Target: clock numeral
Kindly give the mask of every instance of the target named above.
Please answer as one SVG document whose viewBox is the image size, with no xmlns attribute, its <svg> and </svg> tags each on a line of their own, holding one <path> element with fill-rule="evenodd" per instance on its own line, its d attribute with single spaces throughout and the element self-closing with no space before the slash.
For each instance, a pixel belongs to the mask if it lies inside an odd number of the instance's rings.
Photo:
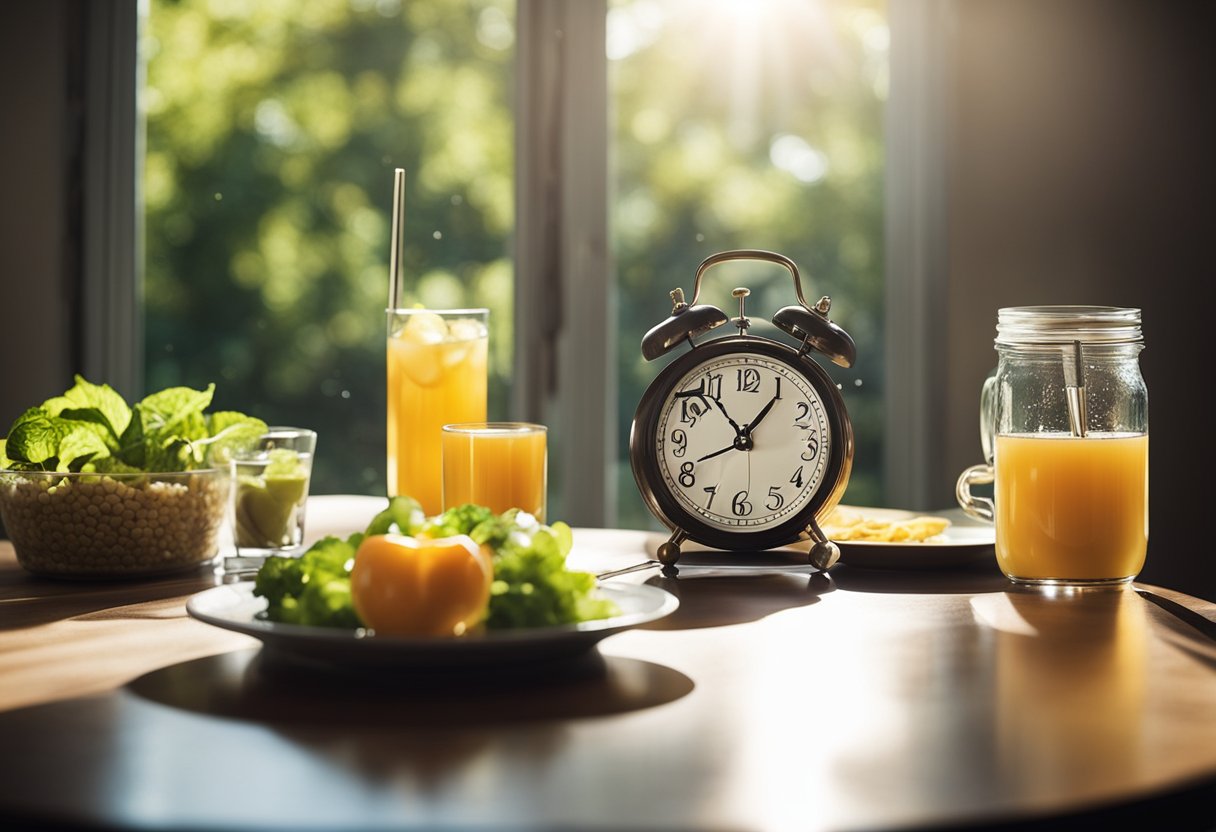
<svg viewBox="0 0 1216 832">
<path fill-rule="evenodd" d="M 771 486 L 769 489 L 768 499 L 765 504 L 769 511 L 776 511 L 782 508 L 785 503 L 785 501 L 777 486 Z"/>
<path fill-rule="evenodd" d="M 803 478 L 803 466 L 799 466 L 790 479 L 789 482 L 798 488 L 802 488 L 804 483 Z"/>
<path fill-rule="evenodd" d="M 687 451 L 687 434 L 683 429 L 675 428 L 671 435 L 671 441 L 673 445 L 673 455 L 678 458 L 684 457 Z"/>
<path fill-rule="evenodd" d="M 717 492 L 719 486 L 711 486 L 702 489 L 709 494 L 709 498 L 705 506 L 706 510 L 711 510 L 713 499 Z"/>
<path fill-rule="evenodd" d="M 775 399 L 780 400 L 781 398 L 781 379 L 780 375 L 775 377 L 776 387 L 776 391 L 774 397 Z"/>
<path fill-rule="evenodd" d="M 819 449 L 819 440 L 813 433 L 807 437 L 807 449 L 799 455 L 801 460 L 808 461 L 813 461 L 817 456 Z"/>
<path fill-rule="evenodd" d="M 747 501 L 748 491 L 740 491 L 734 497 L 732 501 L 732 511 L 737 516 L 747 516 L 751 514 L 753 510 L 752 504 Z"/>
<path fill-rule="evenodd" d="M 695 426 L 698 419 L 705 413 L 708 408 L 699 402 L 690 400 L 686 398 L 681 401 L 681 412 L 680 419 L 681 423 L 687 424 L 691 427 Z"/>
<path fill-rule="evenodd" d="M 707 374 L 704 383 L 704 387 L 705 393 L 708 397 L 720 400 L 722 395 L 722 384 L 723 374 Z"/>
<path fill-rule="evenodd" d="M 806 402 L 797 402 L 796 407 L 799 411 L 795 417 L 795 422 L 800 422 L 805 420 L 809 417 L 811 408 Z"/>
<path fill-rule="evenodd" d="M 737 376 L 737 391 L 750 393 L 759 392 L 761 379 L 759 371 L 753 368 L 741 368 L 736 370 Z"/>
<path fill-rule="evenodd" d="M 685 488 L 691 488 L 695 483 L 695 477 L 693 473 L 693 462 L 683 462 L 680 467 L 680 473 L 678 477 L 679 484 Z"/>
</svg>

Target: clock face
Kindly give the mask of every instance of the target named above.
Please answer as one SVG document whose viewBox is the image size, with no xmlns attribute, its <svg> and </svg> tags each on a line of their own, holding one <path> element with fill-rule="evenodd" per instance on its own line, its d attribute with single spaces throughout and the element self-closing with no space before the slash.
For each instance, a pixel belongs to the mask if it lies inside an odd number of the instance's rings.
<svg viewBox="0 0 1216 832">
<path fill-rule="evenodd" d="M 789 364 L 760 354 L 726 354 L 694 367 L 676 381 L 659 408 L 655 438 L 659 473 L 671 494 L 686 512 L 712 528 L 732 532 L 762 531 L 783 524 L 804 509 L 825 482 L 833 439 L 822 397 L 806 376 Z"/>
</svg>

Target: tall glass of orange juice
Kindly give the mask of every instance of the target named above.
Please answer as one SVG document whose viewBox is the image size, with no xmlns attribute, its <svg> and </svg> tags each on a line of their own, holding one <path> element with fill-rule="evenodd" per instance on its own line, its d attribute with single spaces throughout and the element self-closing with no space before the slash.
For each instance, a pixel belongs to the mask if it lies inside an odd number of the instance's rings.
<svg viewBox="0 0 1216 832">
<path fill-rule="evenodd" d="M 541 425 L 517 422 L 481 422 L 448 425 L 443 428 L 443 504 L 445 509 L 467 503 L 482 504 L 498 514 L 516 507 L 533 515 L 541 522 L 545 520 L 547 479 L 547 429 Z"/>
<path fill-rule="evenodd" d="M 387 362 L 387 474 L 389 496 L 404 495 L 417 499 L 428 516 L 442 511 L 442 427 L 449 423 L 485 420 L 487 412 L 488 311 L 484 309 L 450 310 L 390 309 L 388 315 Z"/>
<path fill-rule="evenodd" d="M 987 462 L 964 470 L 956 489 L 960 504 L 969 515 L 995 522 L 997 563 L 1004 573 L 1015 582 L 1044 585 L 1086 585 L 1119 584 L 1131 581 L 1145 565 L 1148 537 L 1148 395 L 1137 361 L 1143 346 L 1140 309 L 1084 306 L 1008 307 L 999 311 L 996 342 L 998 369 L 985 382 L 981 398 L 981 437 Z M 991 498 L 972 493 L 975 485 L 993 485 Z"/>
</svg>

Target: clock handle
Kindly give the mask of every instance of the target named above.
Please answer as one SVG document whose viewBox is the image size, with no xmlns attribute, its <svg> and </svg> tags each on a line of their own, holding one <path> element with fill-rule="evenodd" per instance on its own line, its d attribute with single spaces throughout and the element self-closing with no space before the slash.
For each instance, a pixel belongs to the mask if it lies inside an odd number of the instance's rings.
<svg viewBox="0 0 1216 832">
<path fill-rule="evenodd" d="M 767 261 L 784 266 L 790 273 L 794 284 L 796 296 L 801 306 L 809 309 L 802 290 L 798 267 L 790 258 L 775 252 L 756 249 L 741 249 L 720 252 L 707 257 L 699 266 L 696 272 L 692 300 L 690 305 L 695 306 L 700 294 L 702 277 L 707 270 L 714 266 L 724 262 L 739 260 Z"/>
</svg>

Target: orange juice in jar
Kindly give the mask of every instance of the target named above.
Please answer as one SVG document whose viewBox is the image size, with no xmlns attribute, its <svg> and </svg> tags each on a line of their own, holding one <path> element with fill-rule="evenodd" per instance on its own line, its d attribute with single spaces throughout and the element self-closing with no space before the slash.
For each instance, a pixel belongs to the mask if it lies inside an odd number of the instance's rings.
<svg viewBox="0 0 1216 832">
<path fill-rule="evenodd" d="M 389 314 L 387 348 L 387 462 L 388 496 L 405 495 L 417 499 L 427 515 L 442 512 L 442 427 L 448 423 L 486 420 L 487 404 L 488 311 L 484 309 L 460 310 L 390 309 Z"/>
<path fill-rule="evenodd" d="M 1145 562 L 1148 533 L 1148 436 L 1144 434 L 1092 432 L 1082 438 L 1062 433 L 1033 433 L 996 436 L 995 460 L 996 556 L 1004 573 L 1038 581 L 1117 581 L 1138 575 Z"/>
<path fill-rule="evenodd" d="M 449 424 L 443 428 L 443 504 L 445 509 L 468 503 L 486 506 L 498 514 L 515 507 L 533 515 L 541 522 L 545 520 L 547 477 L 547 429 L 541 425 L 518 422 Z"/>
</svg>

